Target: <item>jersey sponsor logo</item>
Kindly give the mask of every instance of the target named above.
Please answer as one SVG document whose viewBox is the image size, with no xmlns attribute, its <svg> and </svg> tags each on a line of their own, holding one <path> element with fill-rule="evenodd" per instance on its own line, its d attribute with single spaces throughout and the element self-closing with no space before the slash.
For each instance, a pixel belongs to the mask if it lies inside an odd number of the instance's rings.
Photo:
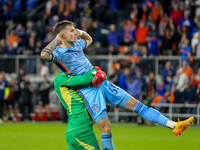
<svg viewBox="0 0 200 150">
<path fill-rule="evenodd" d="M 99 105 L 98 104 L 94 104 L 93 107 L 94 111 L 98 112 L 97 111 L 99 110 Z"/>
<path fill-rule="evenodd" d="M 73 57 L 77 59 L 78 58 L 82 56 L 82 53 L 81 52 L 78 52 L 71 54 L 66 57 L 71 58 Z"/>
</svg>

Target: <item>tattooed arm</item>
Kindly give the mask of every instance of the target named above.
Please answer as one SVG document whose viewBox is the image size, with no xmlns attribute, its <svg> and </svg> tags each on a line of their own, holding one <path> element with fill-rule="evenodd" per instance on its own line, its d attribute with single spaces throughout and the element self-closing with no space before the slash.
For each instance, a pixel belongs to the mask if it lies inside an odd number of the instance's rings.
<svg viewBox="0 0 200 150">
<path fill-rule="evenodd" d="M 52 59 L 52 52 L 55 48 L 57 46 L 61 43 L 61 39 L 63 38 L 63 33 L 59 33 L 54 40 L 47 45 L 42 51 L 41 54 L 41 58 L 47 61 L 51 61 Z"/>
</svg>

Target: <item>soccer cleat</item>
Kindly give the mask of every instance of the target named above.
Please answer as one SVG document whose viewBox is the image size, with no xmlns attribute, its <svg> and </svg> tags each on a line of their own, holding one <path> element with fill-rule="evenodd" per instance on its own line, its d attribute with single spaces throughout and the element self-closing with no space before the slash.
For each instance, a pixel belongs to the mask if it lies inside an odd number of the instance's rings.
<svg viewBox="0 0 200 150">
<path fill-rule="evenodd" d="M 192 125 L 194 121 L 194 117 L 192 117 L 188 118 L 188 119 L 183 121 L 179 121 L 179 117 L 178 119 L 178 123 L 177 121 L 176 126 L 174 130 L 172 131 L 178 136 L 180 136 L 186 128 L 190 127 L 191 123 Z"/>
</svg>

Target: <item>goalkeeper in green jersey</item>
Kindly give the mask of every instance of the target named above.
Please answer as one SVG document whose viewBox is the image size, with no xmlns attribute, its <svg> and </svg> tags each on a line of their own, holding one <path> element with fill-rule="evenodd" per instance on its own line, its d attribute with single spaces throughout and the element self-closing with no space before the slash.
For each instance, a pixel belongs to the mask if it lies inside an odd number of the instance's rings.
<svg viewBox="0 0 200 150">
<path fill-rule="evenodd" d="M 57 75 L 54 81 L 54 87 L 57 94 L 63 105 L 67 111 L 69 124 L 68 122 L 66 135 L 66 139 L 68 143 L 68 150 L 100 150 L 98 142 L 96 137 L 93 131 L 93 121 L 86 109 L 85 106 L 83 99 L 77 94 L 76 89 L 77 91 L 77 86 L 87 86 L 91 84 L 91 83 L 95 85 L 94 80 L 98 82 L 100 77 L 101 77 L 101 72 L 96 71 L 96 69 L 94 69 L 83 75 L 77 76 L 66 76 L 65 74 L 61 73 Z M 99 75 L 99 79 L 98 76 Z M 97 80 L 98 77 L 98 81 Z"/>
</svg>

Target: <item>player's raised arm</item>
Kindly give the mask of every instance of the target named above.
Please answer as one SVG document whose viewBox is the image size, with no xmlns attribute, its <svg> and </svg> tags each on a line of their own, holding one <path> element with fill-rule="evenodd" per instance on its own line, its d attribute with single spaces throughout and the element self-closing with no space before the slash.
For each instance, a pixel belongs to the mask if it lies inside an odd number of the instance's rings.
<svg viewBox="0 0 200 150">
<path fill-rule="evenodd" d="M 41 58 L 47 61 L 51 61 L 53 57 L 52 54 L 52 52 L 55 48 L 57 46 L 61 43 L 61 39 L 63 38 L 63 33 L 58 33 L 60 34 L 57 34 L 56 38 L 51 42 L 42 50 L 41 54 Z"/>
<path fill-rule="evenodd" d="M 93 41 L 92 37 L 86 32 L 82 30 L 76 29 L 77 33 L 78 31 L 79 36 L 85 40 L 86 40 L 87 43 L 86 48 L 91 45 L 91 44 Z"/>
</svg>

